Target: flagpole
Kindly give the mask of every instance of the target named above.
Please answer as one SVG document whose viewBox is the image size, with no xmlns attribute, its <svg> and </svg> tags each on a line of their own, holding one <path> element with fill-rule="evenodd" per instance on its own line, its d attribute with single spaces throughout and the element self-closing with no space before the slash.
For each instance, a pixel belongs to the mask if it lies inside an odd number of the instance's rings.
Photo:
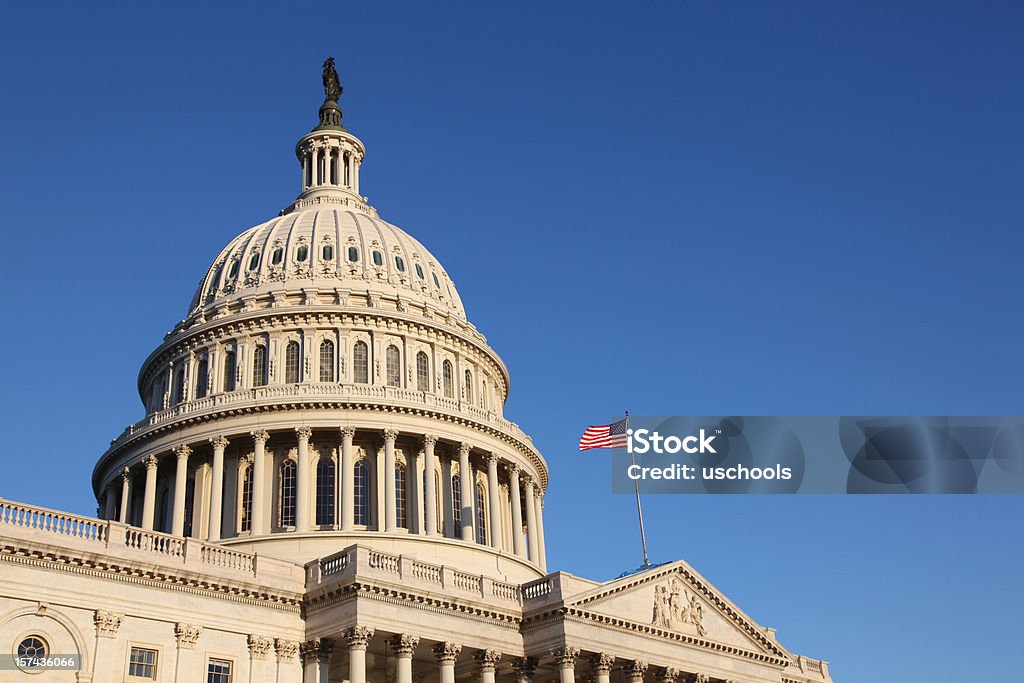
<svg viewBox="0 0 1024 683">
<path fill-rule="evenodd" d="M 642 509 L 641 500 L 639 490 L 638 481 L 634 478 L 634 483 L 636 498 L 639 525 L 643 554 L 643 567 L 646 568 L 650 566 L 647 548 Z M 629 413 L 625 411 L 626 426 L 627 430 L 630 428 Z M 635 468 L 636 464 L 635 457 L 631 449 L 629 448 L 632 464 Z"/>
</svg>

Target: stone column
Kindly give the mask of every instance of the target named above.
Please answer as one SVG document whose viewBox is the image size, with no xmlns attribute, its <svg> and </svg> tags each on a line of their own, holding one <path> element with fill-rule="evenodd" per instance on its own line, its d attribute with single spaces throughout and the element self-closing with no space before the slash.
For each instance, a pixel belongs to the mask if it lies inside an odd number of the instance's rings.
<svg viewBox="0 0 1024 683">
<path fill-rule="evenodd" d="M 312 186 L 319 186 L 319 171 L 320 163 L 319 165 L 320 157 L 319 150 L 314 143 L 312 151 Z"/>
<path fill-rule="evenodd" d="M 303 683 L 329 683 L 329 664 L 330 654 L 333 649 L 333 641 L 325 638 L 314 638 L 307 641 L 300 646 L 300 652 L 303 664 Z"/>
<path fill-rule="evenodd" d="M 536 508 L 537 538 L 539 567 L 546 572 L 546 548 L 544 536 L 543 519 L 543 497 L 542 492 L 539 486 L 535 484 L 536 488 L 535 504 Z"/>
<path fill-rule="evenodd" d="M 222 527 L 224 453 L 229 442 L 225 436 L 218 436 L 210 439 L 213 449 L 212 477 L 208 537 L 210 541 L 220 540 Z"/>
<path fill-rule="evenodd" d="M 514 463 L 509 463 L 508 468 L 510 483 L 510 499 L 512 511 L 512 527 L 513 549 L 514 554 L 519 557 L 525 558 L 525 541 L 523 533 L 523 524 L 520 495 L 521 495 L 519 474 L 520 470 L 519 466 Z"/>
<path fill-rule="evenodd" d="M 366 652 L 368 644 L 374 633 L 374 629 L 361 626 L 348 627 L 344 632 L 344 636 L 347 642 L 349 655 L 349 683 L 366 683 Z"/>
<path fill-rule="evenodd" d="M 250 531 L 250 535 L 259 535 L 267 533 L 267 522 L 265 512 L 265 446 L 270 434 L 264 430 L 256 430 L 251 432 L 254 439 L 254 458 L 253 462 Z M 238 493 L 241 495 L 241 486 Z"/>
<path fill-rule="evenodd" d="M 295 677 L 289 674 L 291 667 L 290 663 L 294 660 L 299 648 L 299 643 L 279 638 L 275 638 L 273 642 L 277 661 L 277 668 L 275 681 L 294 681 Z"/>
<path fill-rule="evenodd" d="M 429 536 L 438 536 L 437 511 L 437 494 L 435 478 L 436 459 L 434 449 L 438 439 L 437 435 L 428 434 L 423 437 L 424 448 L 425 472 L 424 478 L 425 482 L 424 498 L 425 516 L 425 533 Z"/>
<path fill-rule="evenodd" d="M 646 672 L 648 668 L 648 664 L 645 662 L 636 660 L 629 663 L 625 666 L 625 670 L 629 683 L 642 683 Z"/>
<path fill-rule="evenodd" d="M 494 650 L 482 650 L 474 653 L 474 660 L 479 664 L 480 683 L 495 683 L 495 672 L 496 666 L 501 657 L 501 652 Z"/>
<path fill-rule="evenodd" d="M 158 461 L 156 455 L 151 455 L 143 460 L 146 469 L 146 473 L 142 520 L 142 527 L 147 530 L 153 530 L 154 526 L 156 485 Z"/>
<path fill-rule="evenodd" d="M 419 464 L 421 459 L 421 452 L 414 449 L 407 453 L 406 485 L 407 489 L 406 494 L 408 502 L 408 529 L 411 534 L 423 534 L 423 510 L 420 502 L 422 499 L 421 495 L 422 481 Z"/>
<path fill-rule="evenodd" d="M 660 683 L 675 683 L 680 674 L 680 670 L 670 667 L 663 667 L 657 670 L 657 681 Z"/>
<path fill-rule="evenodd" d="M 389 532 L 397 529 L 396 511 L 395 450 L 395 443 L 398 432 L 392 429 L 384 429 L 385 447 L 384 480 L 385 501 L 384 510 L 384 530 Z"/>
<path fill-rule="evenodd" d="M 118 493 L 116 489 L 116 480 L 110 480 L 104 489 L 103 508 L 103 519 L 108 520 L 112 520 L 115 514 L 116 508 L 116 497 Z"/>
<path fill-rule="evenodd" d="M 353 440 L 356 429 L 350 425 L 341 428 L 342 441 L 341 448 L 341 463 L 339 475 L 341 483 L 341 494 L 340 498 L 341 506 L 341 529 L 346 532 L 354 529 L 354 495 L 355 491 L 354 482 Z"/>
<path fill-rule="evenodd" d="M 173 502 L 172 525 L 172 535 L 179 536 L 184 536 L 185 504 L 187 481 L 187 474 L 188 458 L 191 453 L 190 447 L 186 444 L 181 444 L 173 450 L 176 456 L 176 470 Z"/>
<path fill-rule="evenodd" d="M 119 517 L 118 521 L 125 524 L 128 524 L 131 501 L 131 472 L 129 468 L 125 467 L 121 473 L 121 493 Z"/>
<path fill-rule="evenodd" d="M 489 525 L 490 545 L 495 548 L 501 548 L 501 525 L 500 502 L 498 486 L 497 456 L 491 452 L 487 459 L 488 495 L 489 509 L 488 513 Z"/>
<path fill-rule="evenodd" d="M 532 683 L 535 670 L 538 663 L 536 658 L 532 657 L 515 658 L 512 663 L 515 678 L 517 683 Z"/>
<path fill-rule="evenodd" d="M 467 541 L 474 542 L 474 529 L 472 486 L 472 473 L 470 469 L 469 454 L 472 447 L 469 443 L 461 442 L 459 448 L 459 464 L 461 511 L 461 539 Z"/>
<path fill-rule="evenodd" d="M 451 457 L 443 457 L 441 460 L 441 490 L 438 494 L 442 497 L 443 515 L 443 529 L 440 530 L 445 538 L 452 538 L 456 537 L 457 531 L 454 527 L 453 514 L 453 499 L 454 493 L 452 485 L 452 461 Z"/>
<path fill-rule="evenodd" d="M 95 649 L 92 667 L 93 680 L 102 680 L 95 677 L 99 671 L 105 677 L 107 673 L 118 668 L 114 665 L 116 642 L 105 643 L 106 641 L 115 639 L 119 628 L 125 615 L 104 610 L 96 610 L 93 614 L 93 620 L 96 631 Z"/>
<path fill-rule="evenodd" d="M 432 648 L 439 665 L 439 683 L 455 683 L 455 674 L 454 669 L 456 660 L 462 648 L 462 645 L 452 642 L 447 641 L 438 643 Z"/>
<path fill-rule="evenodd" d="M 412 657 L 419 641 L 418 637 L 406 634 L 400 634 L 394 636 L 388 640 L 388 644 L 393 653 L 396 657 L 396 683 L 413 683 Z"/>
<path fill-rule="evenodd" d="M 307 426 L 300 426 L 295 429 L 298 439 L 296 481 L 296 532 L 305 532 L 309 530 L 311 513 L 310 502 L 310 469 L 309 440 L 312 434 L 311 428 Z"/>
<path fill-rule="evenodd" d="M 559 679 L 560 683 L 575 683 L 575 678 L 574 667 L 580 652 L 579 648 L 568 646 L 564 646 L 552 650 L 551 654 L 557 663 L 559 671 Z"/>
<path fill-rule="evenodd" d="M 536 507 L 534 497 L 534 489 L 532 481 L 528 476 L 524 475 L 525 497 L 525 501 L 527 517 L 528 559 L 535 564 L 539 565 L 538 536 L 536 514 Z"/>
<path fill-rule="evenodd" d="M 590 662 L 594 678 L 594 683 L 610 683 L 610 670 L 615 660 L 614 656 L 604 653 L 599 653 L 590 656 Z"/>
</svg>

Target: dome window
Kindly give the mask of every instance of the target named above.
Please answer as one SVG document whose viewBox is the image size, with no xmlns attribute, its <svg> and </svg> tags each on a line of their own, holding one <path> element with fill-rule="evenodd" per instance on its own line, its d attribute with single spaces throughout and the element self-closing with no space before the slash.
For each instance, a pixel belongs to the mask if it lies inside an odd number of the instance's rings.
<svg viewBox="0 0 1024 683">
<path fill-rule="evenodd" d="M 308 258 L 308 245 L 299 245 L 296 251 L 296 261 L 301 262 L 305 262 Z"/>
<path fill-rule="evenodd" d="M 359 261 L 359 252 L 357 248 L 351 245 L 348 249 L 348 260 L 354 263 Z"/>
<path fill-rule="evenodd" d="M 437 276 L 436 273 L 432 273 L 433 282 L 438 289 L 440 289 L 440 284 Z"/>
<path fill-rule="evenodd" d="M 322 248 L 322 261 L 332 261 L 334 257 L 334 250 L 332 244 L 325 244 Z"/>
<path fill-rule="evenodd" d="M 405 267 L 404 259 L 400 256 L 395 255 L 395 263 L 396 267 L 399 272 L 405 272 L 406 268 Z"/>
<path fill-rule="evenodd" d="M 232 263 L 228 274 L 231 279 L 237 276 L 239 268 L 239 260 L 235 259 Z"/>
<path fill-rule="evenodd" d="M 425 276 L 422 268 L 420 264 L 415 264 L 415 268 L 416 274 L 419 279 L 423 280 Z"/>
<path fill-rule="evenodd" d="M 272 265 L 278 265 L 282 262 L 283 256 L 283 249 L 279 247 L 273 251 L 271 261 Z"/>
<path fill-rule="evenodd" d="M 260 261 L 260 252 L 254 252 L 251 257 L 248 266 L 249 271 L 255 270 L 259 267 Z"/>
<path fill-rule="evenodd" d="M 375 250 L 372 254 L 372 257 L 374 265 L 379 267 L 383 265 L 383 257 L 380 251 Z"/>
</svg>

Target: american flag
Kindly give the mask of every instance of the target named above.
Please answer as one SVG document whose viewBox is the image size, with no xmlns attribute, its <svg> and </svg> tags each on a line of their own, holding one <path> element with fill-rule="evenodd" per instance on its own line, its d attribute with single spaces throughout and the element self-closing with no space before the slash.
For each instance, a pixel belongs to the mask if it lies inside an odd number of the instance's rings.
<svg viewBox="0 0 1024 683">
<path fill-rule="evenodd" d="M 614 423 L 588 427 L 580 439 L 579 446 L 580 451 L 599 448 L 624 448 L 628 445 L 626 431 L 628 427 L 628 417 Z"/>
</svg>

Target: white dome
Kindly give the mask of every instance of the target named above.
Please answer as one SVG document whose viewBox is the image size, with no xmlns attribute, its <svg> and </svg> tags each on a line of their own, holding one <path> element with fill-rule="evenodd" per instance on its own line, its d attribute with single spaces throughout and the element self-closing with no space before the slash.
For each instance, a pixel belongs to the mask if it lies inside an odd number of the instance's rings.
<svg viewBox="0 0 1024 683">
<path fill-rule="evenodd" d="M 189 316 L 205 308 L 253 295 L 342 289 L 354 294 L 411 302 L 448 312 L 465 321 L 466 315 L 460 297 L 444 268 L 422 244 L 401 229 L 367 213 L 334 206 L 326 206 L 297 210 L 246 230 L 227 245 L 216 258 L 203 279 L 190 305 Z"/>
</svg>

